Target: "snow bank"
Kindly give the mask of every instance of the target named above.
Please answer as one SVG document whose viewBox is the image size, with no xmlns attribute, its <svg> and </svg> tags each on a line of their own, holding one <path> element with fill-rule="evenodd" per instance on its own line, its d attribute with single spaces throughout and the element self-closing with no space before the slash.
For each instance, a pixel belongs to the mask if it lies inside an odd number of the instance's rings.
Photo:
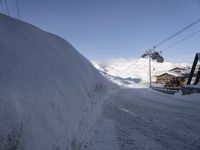
<svg viewBox="0 0 200 150">
<path fill-rule="evenodd" d="M 108 83 L 91 64 L 91 63 L 78 52 L 67 42 L 61 38 L 52 34 L 43 31 L 31 25 L 0 14 L 0 102 L 0 150 L 61 150 L 80 149 L 82 145 L 83 140 L 94 123 L 99 112 L 108 86 Z"/>
<path fill-rule="evenodd" d="M 199 83 L 195 85 L 193 84 L 189 85 L 185 85 L 184 87 L 193 88 L 200 88 L 200 83 Z"/>
</svg>

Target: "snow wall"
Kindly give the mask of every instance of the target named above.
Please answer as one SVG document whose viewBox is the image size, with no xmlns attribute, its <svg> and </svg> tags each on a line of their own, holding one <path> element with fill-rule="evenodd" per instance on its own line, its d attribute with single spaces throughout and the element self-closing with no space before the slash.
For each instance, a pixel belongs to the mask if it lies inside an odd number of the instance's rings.
<svg viewBox="0 0 200 150">
<path fill-rule="evenodd" d="M 100 111 L 102 103 L 108 87 L 108 81 L 102 77 L 99 73 L 91 64 L 91 63 L 78 52 L 65 40 L 55 35 L 45 32 L 34 26 L 0 14 L 0 150 L 69 150 L 80 149 L 83 145 L 83 141 L 94 124 L 97 117 Z"/>
</svg>

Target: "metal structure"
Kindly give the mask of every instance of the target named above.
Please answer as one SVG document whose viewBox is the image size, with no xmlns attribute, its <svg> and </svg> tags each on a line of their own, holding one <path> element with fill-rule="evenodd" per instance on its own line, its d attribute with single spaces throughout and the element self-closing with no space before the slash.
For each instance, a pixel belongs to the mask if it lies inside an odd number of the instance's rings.
<svg viewBox="0 0 200 150">
<path fill-rule="evenodd" d="M 187 83 L 187 85 L 191 84 L 192 79 L 194 75 L 195 71 L 198 61 L 200 62 L 200 53 L 196 53 L 196 55 L 193 63 L 189 77 Z M 194 84 L 195 85 L 199 83 L 200 75 L 200 68 L 199 66 L 198 70 Z"/>
<path fill-rule="evenodd" d="M 2 10 L 2 13 L 7 14 L 5 15 L 11 16 L 11 13 L 8 6 L 10 6 L 7 4 L 10 4 L 6 1 L 8 0 L 0 0 L 1 9 L 0 10 Z M 19 19 L 20 21 L 20 13 L 19 0 L 15 0 L 16 2 L 17 17 Z"/>
<path fill-rule="evenodd" d="M 155 60 L 159 63 L 163 63 L 164 62 L 164 58 L 162 57 L 161 52 L 159 52 L 155 51 L 155 48 L 148 50 L 144 52 L 144 54 L 140 57 L 144 58 L 148 57 L 149 59 L 149 78 L 150 88 L 152 84 L 151 71 L 151 60 Z"/>
</svg>

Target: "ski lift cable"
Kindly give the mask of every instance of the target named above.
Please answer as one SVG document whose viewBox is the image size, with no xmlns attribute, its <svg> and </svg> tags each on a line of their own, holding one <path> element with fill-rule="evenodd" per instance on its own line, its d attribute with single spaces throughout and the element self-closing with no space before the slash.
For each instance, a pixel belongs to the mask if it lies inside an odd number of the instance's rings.
<svg viewBox="0 0 200 150">
<path fill-rule="evenodd" d="M 20 13 L 19 8 L 19 4 L 18 0 L 16 0 L 17 11 L 18 15 L 18 19 L 20 19 Z"/>
<path fill-rule="evenodd" d="M 2 0 L 0 0 L 0 2 L 2 9 L 3 14 L 4 13 L 4 9 Z"/>
<path fill-rule="evenodd" d="M 173 38 L 179 34 L 183 32 L 196 24 L 200 22 L 200 18 L 198 19 L 185 27 L 174 34 L 173 34 L 167 38 L 155 45 L 154 48 L 155 48 L 163 44 L 169 40 Z"/>
<path fill-rule="evenodd" d="M 192 33 L 179 40 L 174 43 L 170 45 L 165 48 L 164 49 L 162 52 L 168 49 L 173 47 L 187 39 L 199 33 L 200 33 L 200 30 L 197 31 Z"/>
<path fill-rule="evenodd" d="M 5 0 L 5 3 L 8 16 L 10 16 L 9 10 L 8 7 L 7 1 Z"/>
</svg>

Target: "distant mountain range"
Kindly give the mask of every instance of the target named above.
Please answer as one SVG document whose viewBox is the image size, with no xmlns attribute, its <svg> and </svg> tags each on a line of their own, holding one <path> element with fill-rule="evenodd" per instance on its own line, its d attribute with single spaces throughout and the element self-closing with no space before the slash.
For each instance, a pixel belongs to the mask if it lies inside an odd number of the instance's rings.
<svg viewBox="0 0 200 150">
<path fill-rule="evenodd" d="M 138 87 L 146 85 L 149 81 L 149 72 L 148 59 L 141 58 L 139 59 L 115 59 L 105 62 L 94 61 L 92 62 L 97 69 L 101 71 L 104 75 L 105 76 L 114 82 L 121 85 L 135 86 L 141 85 Z M 158 63 L 154 61 L 153 60 L 151 64 L 152 66 L 152 80 L 155 81 L 155 76 L 162 73 L 167 72 L 167 71 L 176 67 L 191 67 L 191 64 L 187 63 L 176 63 L 170 62 Z M 128 82 L 130 84 L 125 84 Z M 123 83 L 122 81 L 123 79 Z"/>
</svg>

